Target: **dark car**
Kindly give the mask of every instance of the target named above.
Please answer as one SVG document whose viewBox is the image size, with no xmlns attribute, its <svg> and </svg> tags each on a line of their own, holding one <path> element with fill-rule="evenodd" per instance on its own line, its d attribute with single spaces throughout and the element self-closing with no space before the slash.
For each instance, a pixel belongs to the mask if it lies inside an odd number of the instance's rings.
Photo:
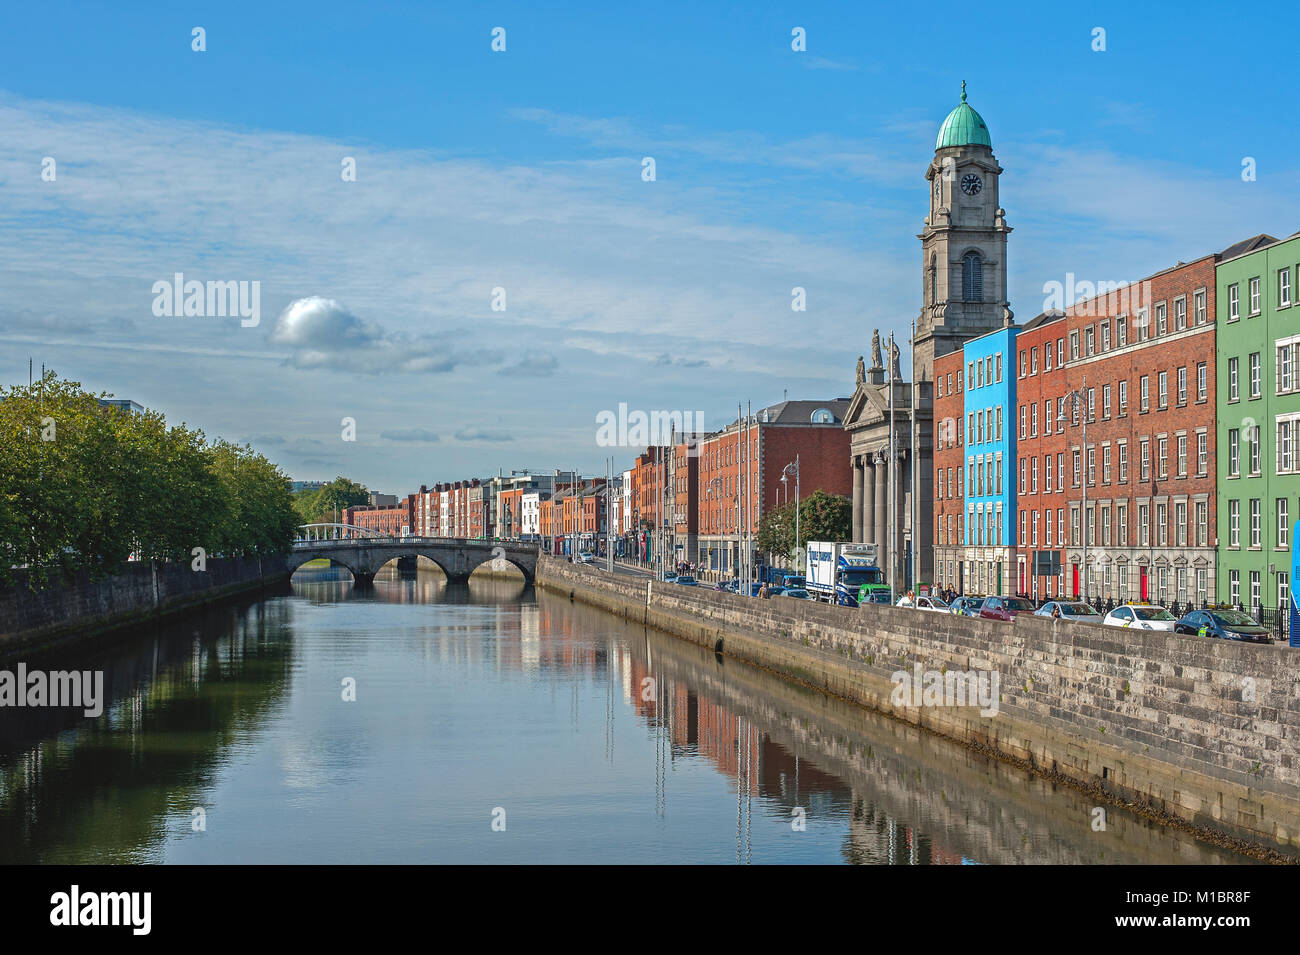
<svg viewBox="0 0 1300 955">
<path fill-rule="evenodd" d="M 1193 610 L 1175 623 L 1175 633 L 1207 636 L 1223 639 L 1270 644 L 1274 642 L 1271 631 L 1246 613 L 1231 609 Z"/>
<path fill-rule="evenodd" d="M 1025 598 L 1006 596 L 990 596 L 985 598 L 980 608 L 979 616 L 983 618 L 1009 621 L 1019 614 L 1033 614 L 1036 608 L 1032 601 Z"/>
<path fill-rule="evenodd" d="M 687 575 L 680 575 L 673 580 L 676 584 L 684 586 L 698 586 L 698 582 L 695 577 Z"/>
</svg>

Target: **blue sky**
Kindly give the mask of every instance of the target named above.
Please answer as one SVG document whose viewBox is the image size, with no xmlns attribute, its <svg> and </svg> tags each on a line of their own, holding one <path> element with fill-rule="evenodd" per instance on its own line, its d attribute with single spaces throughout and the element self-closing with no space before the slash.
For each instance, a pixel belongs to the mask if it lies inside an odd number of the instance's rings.
<svg viewBox="0 0 1300 955">
<path fill-rule="evenodd" d="M 1249 17 L 1225 17 L 1209 5 L 1000 6 L 989 16 L 964 4 L 882 10 L 851 5 L 514 5 L 223 3 L 162 10 L 69 4 L 9 9 L 0 54 L 0 382 L 24 381 L 28 355 L 91 387 L 135 399 L 214 434 L 254 444 L 300 479 L 350 475 L 384 491 L 516 468 L 627 466 L 634 450 L 596 446 L 596 414 L 614 408 L 701 410 L 711 426 L 723 423 L 739 401 L 846 396 L 874 328 L 905 334 L 921 300 L 919 241 L 933 140 L 963 81 L 991 130 L 1008 221 L 1011 306 L 1022 321 L 1042 311 L 1045 282 L 1132 280 L 1262 231 L 1287 236 L 1300 228 L 1300 168 L 1284 4 L 1256 4 Z M 181 271 L 190 279 L 261 282 L 261 322 L 154 316 L 152 285 Z M 807 288 L 808 312 L 790 312 L 791 287 Z M 807 52 L 789 49 L 794 26 L 806 28 Z M 506 53 L 492 53 L 490 31 L 506 28 Z M 357 441 L 341 441 L 341 418 L 356 419 Z M 657 181 L 641 181 L 642 157 L 655 157 Z M 340 180 L 344 156 L 356 158 L 357 181 Z M 191 51 L 192 27 L 206 29 L 206 52 Z M 1106 29 L 1106 52 L 1092 51 L 1093 27 Z M 506 311 L 491 311 L 493 288 L 506 289 Z M 40 178 L 45 156 L 57 161 L 56 181 Z M 1255 182 L 1240 179 L 1245 156 L 1257 162 Z"/>
</svg>

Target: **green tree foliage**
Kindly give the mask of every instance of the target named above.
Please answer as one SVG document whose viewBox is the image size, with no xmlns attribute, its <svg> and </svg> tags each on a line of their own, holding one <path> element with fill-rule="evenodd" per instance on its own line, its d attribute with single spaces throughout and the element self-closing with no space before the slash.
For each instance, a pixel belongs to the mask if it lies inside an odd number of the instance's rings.
<svg viewBox="0 0 1300 955">
<path fill-rule="evenodd" d="M 10 576 L 14 567 L 27 567 L 36 585 L 86 569 L 96 574 L 112 573 L 129 560 L 190 561 L 194 547 L 203 547 L 208 556 L 243 556 L 282 553 L 290 546 L 297 523 L 285 474 L 251 448 L 208 442 L 202 432 L 181 425 L 169 427 L 159 412 L 133 413 L 99 404 L 98 398 L 50 371 L 36 385 L 0 389 L 0 581 Z"/>
<path fill-rule="evenodd" d="M 852 510 L 851 502 L 847 497 L 827 493 L 819 489 L 798 501 L 798 549 L 803 550 L 808 540 L 831 541 L 850 541 Z M 795 501 L 790 501 L 781 507 L 768 513 L 761 522 L 756 540 L 756 548 L 776 560 L 789 561 L 796 553 L 795 538 Z"/>
<path fill-rule="evenodd" d="M 299 517 L 299 524 L 341 521 L 343 511 L 346 507 L 367 504 L 370 491 L 364 485 L 340 476 L 316 490 L 305 490 L 293 495 L 293 505 Z"/>
</svg>

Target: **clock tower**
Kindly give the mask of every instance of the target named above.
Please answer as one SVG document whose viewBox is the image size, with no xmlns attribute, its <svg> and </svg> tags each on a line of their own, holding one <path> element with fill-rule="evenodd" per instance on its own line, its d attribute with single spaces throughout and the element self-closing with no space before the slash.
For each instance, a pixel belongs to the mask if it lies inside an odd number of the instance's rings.
<svg viewBox="0 0 1300 955">
<path fill-rule="evenodd" d="M 926 172 L 930 196 L 929 211 L 923 232 L 918 236 L 923 245 L 923 303 L 917 322 L 915 348 L 918 381 L 932 380 L 934 359 L 953 351 L 970 338 L 1013 324 L 1007 294 L 1006 246 L 1009 229 L 999 202 L 999 177 L 1002 170 L 994 156 L 985 120 L 966 102 L 967 96 L 963 81 L 961 103 L 948 116 L 939 130 L 934 157 Z"/>
</svg>

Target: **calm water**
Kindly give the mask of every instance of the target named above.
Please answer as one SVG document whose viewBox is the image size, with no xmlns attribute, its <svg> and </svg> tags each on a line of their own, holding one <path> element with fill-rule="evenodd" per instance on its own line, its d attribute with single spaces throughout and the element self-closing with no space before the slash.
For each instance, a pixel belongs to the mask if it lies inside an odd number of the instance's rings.
<svg viewBox="0 0 1300 955">
<path fill-rule="evenodd" d="M 0 862 L 338 863 L 342 862 L 851 863 L 869 864 L 1243 862 L 1247 860 L 1108 807 L 1106 832 L 1091 830 L 1092 800 L 915 730 L 581 605 L 493 580 L 448 589 L 437 576 L 381 579 L 365 594 L 326 571 L 299 574 L 285 594 L 214 610 L 168 627 L 139 631 L 93 660 L 85 652 L 27 660 L 29 667 L 103 667 L 111 701 L 100 719 L 51 710 L 0 710 Z M 343 700 L 344 680 L 355 680 L 355 702 Z M 206 828 L 195 832 L 195 809 L 202 809 Z"/>
</svg>

